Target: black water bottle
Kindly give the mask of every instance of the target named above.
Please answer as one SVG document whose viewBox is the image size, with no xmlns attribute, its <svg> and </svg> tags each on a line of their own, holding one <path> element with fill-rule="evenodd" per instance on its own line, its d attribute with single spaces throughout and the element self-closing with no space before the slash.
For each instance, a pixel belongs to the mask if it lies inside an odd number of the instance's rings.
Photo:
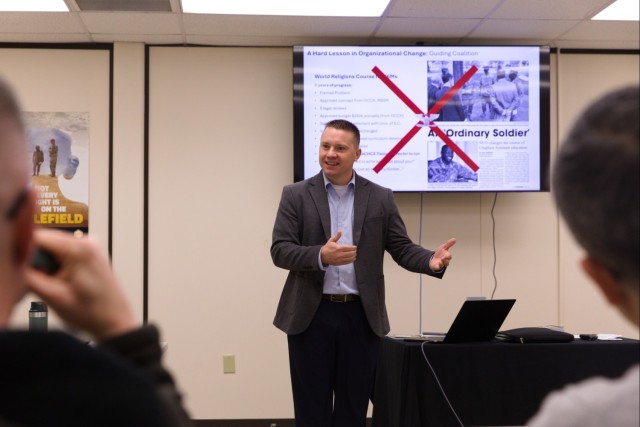
<svg viewBox="0 0 640 427">
<path fill-rule="evenodd" d="M 29 311 L 29 331 L 48 331 L 48 309 L 46 303 L 41 301 L 31 301 L 31 307 Z"/>
</svg>

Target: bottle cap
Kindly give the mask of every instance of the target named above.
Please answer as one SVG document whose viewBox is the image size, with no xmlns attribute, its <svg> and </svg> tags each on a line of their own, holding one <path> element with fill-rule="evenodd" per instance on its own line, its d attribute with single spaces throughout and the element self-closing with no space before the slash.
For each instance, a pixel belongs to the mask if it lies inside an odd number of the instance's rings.
<svg viewBox="0 0 640 427">
<path fill-rule="evenodd" d="M 47 312 L 48 310 L 46 303 L 41 301 L 32 301 L 30 311 L 43 312 Z"/>
</svg>

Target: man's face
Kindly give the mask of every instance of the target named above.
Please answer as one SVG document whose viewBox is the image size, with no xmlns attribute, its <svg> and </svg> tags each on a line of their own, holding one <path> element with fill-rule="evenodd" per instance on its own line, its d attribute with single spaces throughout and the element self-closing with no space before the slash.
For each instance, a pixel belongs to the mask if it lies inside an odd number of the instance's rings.
<svg viewBox="0 0 640 427">
<path fill-rule="evenodd" d="M 319 150 L 319 163 L 328 180 L 334 184 L 339 185 L 346 185 L 350 180 L 352 176 L 354 162 L 360 157 L 361 150 L 356 147 L 355 135 L 348 131 L 327 127 L 322 133 Z"/>
<path fill-rule="evenodd" d="M 444 146 L 441 152 L 441 157 L 444 163 L 449 165 L 452 161 L 454 156 L 453 152 L 448 146 Z"/>
</svg>

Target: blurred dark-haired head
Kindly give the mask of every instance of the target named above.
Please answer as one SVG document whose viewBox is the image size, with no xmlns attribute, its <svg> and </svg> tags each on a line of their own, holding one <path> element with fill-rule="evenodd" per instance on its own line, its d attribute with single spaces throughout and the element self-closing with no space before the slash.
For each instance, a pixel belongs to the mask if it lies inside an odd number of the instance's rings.
<svg viewBox="0 0 640 427">
<path fill-rule="evenodd" d="M 559 150 L 553 173 L 553 194 L 558 207 L 574 237 L 590 256 L 597 258 L 620 281 L 632 285 L 638 292 L 639 270 L 640 218 L 639 205 L 640 167 L 639 148 L 640 87 L 630 86 L 614 91 L 597 100 L 589 106 L 577 120 Z"/>
</svg>

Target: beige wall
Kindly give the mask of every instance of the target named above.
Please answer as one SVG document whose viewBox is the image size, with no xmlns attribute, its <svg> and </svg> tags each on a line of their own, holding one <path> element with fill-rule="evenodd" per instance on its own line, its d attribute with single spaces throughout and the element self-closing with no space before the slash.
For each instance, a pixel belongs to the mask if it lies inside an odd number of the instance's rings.
<svg viewBox="0 0 640 427">
<path fill-rule="evenodd" d="M 638 55 L 622 57 L 612 55 L 561 55 L 558 62 L 559 118 L 560 136 L 567 133 L 570 125 L 580 113 L 584 106 L 592 102 L 602 94 L 621 85 L 639 82 L 639 59 Z M 582 252 L 562 223 L 558 232 L 559 240 L 560 266 L 558 273 L 560 312 L 560 322 L 573 330 L 607 331 L 637 338 L 639 333 L 627 323 L 621 320 L 617 313 L 602 303 L 602 295 L 589 283 L 589 279 L 577 267 Z"/>
<path fill-rule="evenodd" d="M 144 76 L 144 45 L 137 43 L 119 43 L 114 50 L 113 71 L 114 86 L 113 91 L 113 178 L 112 261 L 115 268 L 127 287 L 132 305 L 141 320 L 143 316 L 143 249 L 144 185 Z"/>
<path fill-rule="evenodd" d="M 4 49 L 0 47 L 0 74 L 16 88 L 17 94 L 25 111 L 32 112 L 76 112 L 89 113 L 89 136 L 90 142 L 89 165 L 80 163 L 79 168 L 88 168 L 90 172 L 89 183 L 89 221 L 92 234 L 102 241 L 106 247 L 108 238 L 109 152 L 109 120 L 110 54 L 108 50 L 45 49 Z M 16 308 L 12 320 L 17 325 L 25 327 L 28 323 L 28 313 L 30 301 L 37 298 L 29 294 Z M 50 324 L 58 326 L 59 322 L 54 313 L 50 314 Z M 48 166 L 43 166 L 43 171 L 48 170 Z"/>
<path fill-rule="evenodd" d="M 149 317 L 163 330 L 163 340 L 168 341 L 167 361 L 186 395 L 186 402 L 196 419 L 292 418 L 292 412 L 285 336 L 270 324 L 286 273 L 272 265 L 269 254 L 271 230 L 282 186 L 292 180 L 292 79 L 291 48 L 227 48 L 150 47 L 149 118 Z M 494 297 L 518 299 L 504 327 L 562 325 L 572 333 L 617 333 L 637 338 L 639 334 L 601 300 L 578 268 L 580 251 L 560 222 L 549 193 L 499 193 L 494 209 L 497 289 Z M 454 250 L 455 261 L 442 282 L 402 271 L 389 257 L 386 261 L 387 300 L 393 333 L 446 329 L 465 296 L 491 296 L 493 289 L 493 227 L 491 212 L 495 194 L 400 194 L 396 198 L 411 237 L 430 248 L 453 236 L 459 238 Z M 114 184 L 113 263 L 141 313 L 143 252 L 144 45 L 116 43 L 114 50 Z M 612 87 L 639 80 L 638 55 L 564 54 L 552 54 L 551 154 L 583 105 Z M 235 354 L 237 374 L 222 374 L 222 355 Z"/>
<path fill-rule="evenodd" d="M 285 336 L 270 324 L 286 272 L 272 266 L 269 255 L 270 234 L 281 188 L 292 180 L 291 106 L 291 49 L 173 48 L 151 48 L 150 177 L 150 317 L 162 325 L 169 346 L 168 359 L 188 393 L 188 402 L 196 418 L 261 418 L 292 417 Z M 494 297 L 518 299 L 504 327 L 562 325 L 570 332 L 612 332 L 637 337 L 638 333 L 597 298 L 577 267 L 578 250 L 561 226 L 549 193 L 500 193 L 495 208 L 498 287 Z M 453 236 L 460 239 L 454 250 L 455 264 L 442 281 L 415 275 L 398 268 L 389 257 L 386 261 L 387 293 L 392 332 L 401 333 L 446 329 L 464 298 L 471 295 L 490 296 L 494 288 L 491 208 L 494 194 L 397 194 L 398 203 L 412 238 L 431 248 Z M 618 55 L 559 55 L 552 56 L 552 153 L 556 152 L 558 139 L 582 104 L 612 86 L 597 84 L 603 75 L 611 76 L 610 69 L 615 69 L 614 83 L 638 80 L 638 56 Z M 236 354 L 238 371 L 235 375 L 222 374 L 222 354 Z M 572 85 L 564 83 L 569 75 Z"/>
</svg>

